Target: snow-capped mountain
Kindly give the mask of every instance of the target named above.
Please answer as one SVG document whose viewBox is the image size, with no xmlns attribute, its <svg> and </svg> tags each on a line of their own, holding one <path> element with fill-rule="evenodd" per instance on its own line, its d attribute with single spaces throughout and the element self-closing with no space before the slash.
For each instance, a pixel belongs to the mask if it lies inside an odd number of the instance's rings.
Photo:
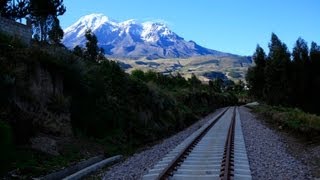
<svg viewBox="0 0 320 180">
<path fill-rule="evenodd" d="M 91 29 L 98 39 L 98 45 L 104 49 L 107 56 L 118 57 L 132 58 L 136 59 L 144 57 L 148 59 L 167 58 L 181 58 L 204 55 L 215 55 L 222 56 L 228 54 L 205 48 L 192 41 L 186 41 L 168 28 L 165 24 L 161 23 L 149 22 L 140 23 L 134 20 L 129 20 L 122 22 L 118 22 L 107 17 L 102 14 L 91 14 L 81 18 L 74 24 L 64 30 L 65 34 L 63 40 L 63 42 L 67 47 L 72 48 L 77 45 L 84 46 L 86 41 L 84 36 L 86 29 Z"/>
</svg>

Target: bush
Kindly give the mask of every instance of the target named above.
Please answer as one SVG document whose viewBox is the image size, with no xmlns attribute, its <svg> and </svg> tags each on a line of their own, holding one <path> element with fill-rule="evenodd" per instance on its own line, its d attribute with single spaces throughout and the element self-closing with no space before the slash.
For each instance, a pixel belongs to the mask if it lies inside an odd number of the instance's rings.
<svg viewBox="0 0 320 180">
<path fill-rule="evenodd" d="M 0 174 L 6 172 L 10 167 L 9 163 L 10 164 L 12 156 L 13 146 L 12 132 L 10 126 L 6 123 L 0 120 L 0 160 Z"/>
<path fill-rule="evenodd" d="M 35 45 L 29 49 L 15 50 L 0 56 L 0 70 L 0 88 L 7 86 L 6 91 L 1 91 L 6 96 L 0 96 L 0 102 L 4 101 L 5 106 L 9 106 L 9 101 L 5 103 L 5 99 L 10 96 L 6 92 L 14 92 L 18 96 L 27 99 L 30 104 L 35 103 L 32 98 L 37 100 L 35 96 L 25 90 L 30 86 L 28 79 L 35 68 L 45 68 L 50 74 L 63 78 L 63 95 L 52 95 L 46 106 L 52 113 L 70 113 L 72 129 L 76 135 L 91 137 L 106 141 L 107 144 L 113 144 L 118 147 L 131 149 L 167 136 L 176 132 L 188 126 L 194 122 L 201 116 L 222 106 L 231 105 L 236 102 L 231 94 L 216 92 L 203 83 L 195 76 L 188 81 L 180 75 L 172 76 L 167 76 L 151 71 L 145 72 L 137 70 L 130 75 L 125 73 L 116 62 L 107 60 L 99 62 L 93 62 L 77 56 L 64 48 L 47 46 L 41 47 Z M 26 119 L 22 113 L 21 117 L 25 120 L 18 120 L 12 126 L 17 139 L 27 140 L 36 127 L 31 123 L 32 118 Z M 15 91 L 9 91 L 12 85 Z M 24 66 L 20 69 L 17 65 Z M 29 131 L 24 133 L 25 129 Z M 9 77 L 5 79 L 1 77 Z"/>
<path fill-rule="evenodd" d="M 4 53 L 7 53 L 9 51 L 13 51 L 15 49 L 20 48 L 24 48 L 27 46 L 18 39 L 14 37 L 6 35 L 5 33 L 1 32 L 0 33 L 0 55 Z"/>
<path fill-rule="evenodd" d="M 280 126 L 286 129 L 307 137 L 312 138 L 320 135 L 320 116 L 303 112 L 302 110 L 295 108 L 288 108 L 277 106 L 276 106 L 261 105 L 253 109 L 257 112 L 260 113 L 266 117 L 269 122 L 275 125 Z"/>
<path fill-rule="evenodd" d="M 228 75 L 233 78 L 241 78 L 242 77 L 240 73 L 235 71 L 231 71 L 231 73 L 230 71 Z"/>
<path fill-rule="evenodd" d="M 69 112 L 70 102 L 70 97 L 66 97 L 62 95 L 53 95 L 48 103 L 48 109 L 53 112 L 58 113 L 67 113 Z"/>
</svg>

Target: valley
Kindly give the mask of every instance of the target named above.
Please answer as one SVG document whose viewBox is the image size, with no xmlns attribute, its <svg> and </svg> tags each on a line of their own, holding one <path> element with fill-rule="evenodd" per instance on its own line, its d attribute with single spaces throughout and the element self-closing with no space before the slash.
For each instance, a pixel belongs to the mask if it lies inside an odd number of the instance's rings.
<svg viewBox="0 0 320 180">
<path fill-rule="evenodd" d="M 250 57 L 232 56 L 217 56 L 210 55 L 204 56 L 185 58 L 181 58 L 161 59 L 148 60 L 144 58 L 138 60 L 126 59 L 111 59 L 119 62 L 121 67 L 130 73 L 133 69 L 139 69 L 145 71 L 151 70 L 157 72 L 165 74 L 179 74 L 186 78 L 190 78 L 192 74 L 195 74 L 201 81 L 206 82 L 213 79 L 219 78 L 224 80 L 229 79 L 235 81 L 241 80 L 244 81 L 245 77 L 248 67 L 252 66 L 252 62 Z"/>
</svg>

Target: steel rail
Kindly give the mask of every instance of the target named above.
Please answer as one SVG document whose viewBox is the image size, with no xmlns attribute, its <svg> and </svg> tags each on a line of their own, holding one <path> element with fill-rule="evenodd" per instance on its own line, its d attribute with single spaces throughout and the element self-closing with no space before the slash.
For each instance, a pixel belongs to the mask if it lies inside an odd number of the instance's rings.
<svg viewBox="0 0 320 180">
<path fill-rule="evenodd" d="M 221 168 L 220 178 L 224 180 L 230 180 L 233 176 L 234 160 L 233 162 L 234 156 L 234 144 L 235 126 L 235 120 L 236 112 L 236 108 L 235 106 L 234 111 L 228 132 L 227 139 L 225 144 L 225 148 L 224 157 L 222 161 Z"/>
<path fill-rule="evenodd" d="M 188 145 L 184 148 L 168 166 L 162 171 L 157 179 L 164 180 L 168 179 L 179 166 L 180 164 L 191 151 L 195 146 L 201 139 L 218 121 L 227 111 L 230 108 L 226 108 L 223 113 L 222 113 L 208 126 Z"/>
</svg>

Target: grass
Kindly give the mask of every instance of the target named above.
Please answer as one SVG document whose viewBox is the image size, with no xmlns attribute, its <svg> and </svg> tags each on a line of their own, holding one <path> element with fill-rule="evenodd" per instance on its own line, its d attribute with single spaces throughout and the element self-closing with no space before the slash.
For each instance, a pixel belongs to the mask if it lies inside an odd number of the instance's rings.
<svg viewBox="0 0 320 180">
<path fill-rule="evenodd" d="M 70 147 L 66 153 L 62 155 L 57 156 L 53 156 L 49 155 L 33 150 L 29 148 L 24 148 L 20 147 L 15 149 L 14 156 L 10 164 L 10 169 L 14 169 L 14 174 L 18 175 L 22 179 L 28 179 L 34 177 L 38 177 L 49 173 L 67 166 L 82 159 L 84 157 L 77 150 Z"/>
<path fill-rule="evenodd" d="M 253 107 L 253 110 L 258 113 L 264 116 L 268 122 L 272 124 L 277 126 L 282 129 L 288 130 L 297 135 L 313 139 L 313 138 L 317 140 L 320 135 L 320 116 L 315 115 L 304 112 L 302 110 L 295 108 L 289 108 L 276 106 L 262 105 L 258 105 L 260 106 Z"/>
<path fill-rule="evenodd" d="M 86 159 L 99 155 L 103 154 L 107 157 L 120 154 L 123 154 L 118 152 L 124 149 L 119 149 L 119 147 L 111 143 L 105 142 L 100 142 L 96 139 L 89 138 L 83 137 L 76 137 L 72 138 L 62 139 L 58 144 L 61 144 L 59 153 L 61 155 L 55 156 L 49 155 L 32 149 L 27 145 L 15 147 L 13 151 L 12 150 L 13 157 L 10 162 L 6 164 L 6 171 L 2 172 L 2 175 L 6 175 L 6 173 L 11 171 L 19 177 L 19 179 L 30 179 L 40 177 L 73 165 Z M 2 178 L 0 172 L 0 179 Z"/>
<path fill-rule="evenodd" d="M 133 154 L 139 148 L 132 142 L 126 144 L 120 141 L 123 141 L 120 132 L 113 132 L 119 134 L 119 137 L 113 138 L 106 137 L 105 139 L 98 139 L 82 137 L 78 137 L 78 138 L 69 142 L 63 146 L 63 150 L 58 156 L 54 156 L 50 155 L 31 149 L 32 148 L 20 147 L 16 148 L 13 153 L 14 157 L 9 164 L 10 164 L 7 170 L 14 170 L 14 174 L 18 175 L 19 179 L 30 179 L 40 177 L 73 165 L 79 162 L 94 156 L 103 154 L 107 156 L 112 156 L 120 154 L 127 156 Z"/>
</svg>

